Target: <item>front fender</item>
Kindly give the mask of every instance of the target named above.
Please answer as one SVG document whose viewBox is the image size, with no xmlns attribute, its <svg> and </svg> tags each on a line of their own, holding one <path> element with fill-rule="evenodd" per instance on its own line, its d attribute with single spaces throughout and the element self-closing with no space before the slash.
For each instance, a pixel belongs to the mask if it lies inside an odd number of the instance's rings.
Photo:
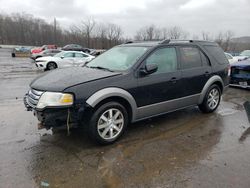
<svg viewBox="0 0 250 188">
<path fill-rule="evenodd" d="M 102 89 L 98 91 L 92 95 L 87 99 L 86 103 L 92 107 L 94 107 L 99 103 L 104 100 L 111 97 L 120 97 L 124 99 L 129 103 L 132 110 L 132 122 L 136 116 L 136 112 L 137 106 L 136 102 L 132 95 L 130 93 L 123 89 L 114 87 L 112 87 L 108 88 Z"/>
</svg>

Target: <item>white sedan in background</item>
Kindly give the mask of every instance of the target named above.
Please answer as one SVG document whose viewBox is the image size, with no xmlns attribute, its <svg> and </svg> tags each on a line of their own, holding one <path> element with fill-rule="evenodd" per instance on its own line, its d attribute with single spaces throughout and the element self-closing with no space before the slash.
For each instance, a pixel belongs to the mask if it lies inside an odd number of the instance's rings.
<svg viewBox="0 0 250 188">
<path fill-rule="evenodd" d="M 238 59 L 233 56 L 230 54 L 225 52 L 225 54 L 230 64 L 238 62 Z"/>
<path fill-rule="evenodd" d="M 37 58 L 35 62 L 37 67 L 40 69 L 47 70 L 52 70 L 58 68 L 62 68 L 76 66 L 82 66 L 89 62 L 90 61 L 96 57 L 93 56 L 83 52 L 73 51 L 63 51 L 57 54 L 52 57 L 45 57 Z"/>
</svg>

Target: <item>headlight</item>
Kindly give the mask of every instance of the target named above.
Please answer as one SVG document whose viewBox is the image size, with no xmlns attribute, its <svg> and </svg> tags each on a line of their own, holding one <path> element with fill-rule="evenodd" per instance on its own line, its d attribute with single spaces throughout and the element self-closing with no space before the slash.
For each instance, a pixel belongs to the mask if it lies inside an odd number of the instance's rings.
<svg viewBox="0 0 250 188">
<path fill-rule="evenodd" d="M 42 109 L 49 106 L 51 107 L 56 106 L 69 106 L 73 104 L 73 96 L 72 94 L 68 94 L 52 92 L 46 92 L 44 93 L 43 93 L 39 100 L 37 107 L 38 109 Z"/>
</svg>

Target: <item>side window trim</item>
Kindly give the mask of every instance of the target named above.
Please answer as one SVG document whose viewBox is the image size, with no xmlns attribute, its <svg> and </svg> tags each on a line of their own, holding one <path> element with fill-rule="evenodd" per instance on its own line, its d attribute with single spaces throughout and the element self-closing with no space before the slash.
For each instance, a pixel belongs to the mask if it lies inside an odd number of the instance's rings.
<svg viewBox="0 0 250 188">
<path fill-rule="evenodd" d="M 208 66 L 210 66 L 211 67 L 211 62 L 209 58 L 207 55 L 200 47 L 198 47 L 199 50 L 200 51 L 200 54 L 202 53 L 205 57 L 208 62 L 209 65 Z M 202 63 L 204 63 L 203 60 L 202 60 Z M 205 65 L 203 64 L 203 66 Z M 202 58 L 201 58 L 202 59 Z"/>
</svg>

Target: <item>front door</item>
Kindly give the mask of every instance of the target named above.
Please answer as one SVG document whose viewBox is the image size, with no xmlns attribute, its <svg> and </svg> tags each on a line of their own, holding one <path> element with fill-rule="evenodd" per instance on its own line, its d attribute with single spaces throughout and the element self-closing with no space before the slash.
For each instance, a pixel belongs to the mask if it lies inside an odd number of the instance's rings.
<svg viewBox="0 0 250 188">
<path fill-rule="evenodd" d="M 74 58 L 75 60 L 74 53 L 72 52 L 68 52 L 64 54 L 64 56 L 60 61 L 60 67 L 70 67 L 74 66 Z"/>
<path fill-rule="evenodd" d="M 137 103 L 138 109 L 137 119 L 141 119 L 145 117 L 156 115 L 179 107 L 174 105 L 173 106 L 173 102 L 181 96 L 181 82 L 180 84 L 181 74 L 178 68 L 178 60 L 176 51 L 176 47 L 163 47 L 157 49 L 150 54 L 145 60 L 141 67 L 142 69 L 145 65 L 150 64 L 157 64 L 158 70 L 154 73 L 149 75 L 143 76 L 139 76 L 138 81 L 138 85 L 135 98 Z"/>
</svg>

